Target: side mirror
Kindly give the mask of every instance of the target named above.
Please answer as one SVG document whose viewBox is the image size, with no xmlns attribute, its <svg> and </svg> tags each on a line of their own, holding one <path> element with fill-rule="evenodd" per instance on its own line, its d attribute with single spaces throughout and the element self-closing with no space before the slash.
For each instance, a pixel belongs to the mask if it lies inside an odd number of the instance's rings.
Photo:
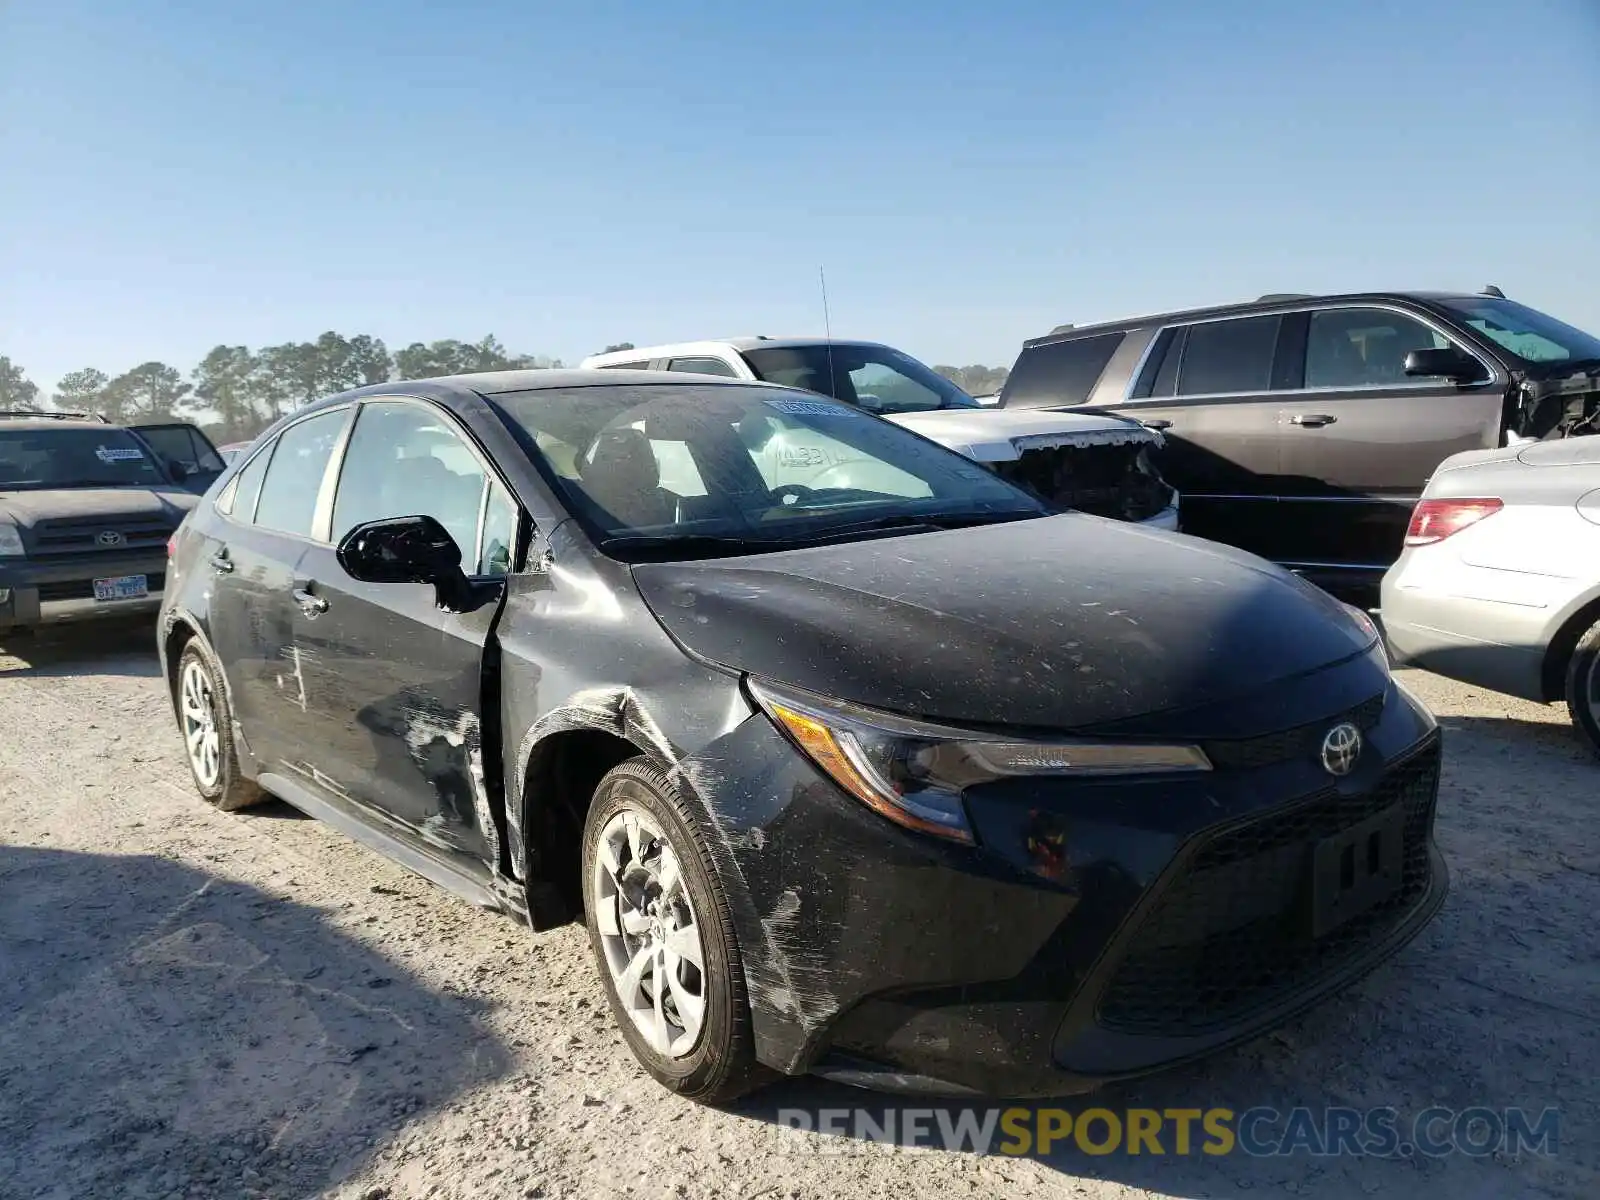
<svg viewBox="0 0 1600 1200">
<path fill-rule="evenodd" d="M 1446 377 L 1459 384 L 1479 381 L 1485 377 L 1481 364 L 1471 356 L 1454 347 L 1412 350 L 1408 353 L 1404 362 L 1404 368 L 1406 376 L 1435 377 Z"/>
<path fill-rule="evenodd" d="M 354 527 L 339 543 L 336 553 L 338 563 L 353 580 L 371 583 L 413 583 L 434 585 L 439 605 L 451 611 L 463 611 L 470 600 L 471 585 L 462 569 L 462 552 L 448 531 L 432 516 L 420 515 L 373 521 Z"/>
</svg>

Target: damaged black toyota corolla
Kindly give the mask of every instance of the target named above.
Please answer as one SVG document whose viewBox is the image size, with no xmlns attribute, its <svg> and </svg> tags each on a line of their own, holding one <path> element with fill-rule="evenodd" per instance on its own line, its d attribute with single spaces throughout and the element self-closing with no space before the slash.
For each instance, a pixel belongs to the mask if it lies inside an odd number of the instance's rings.
<svg viewBox="0 0 1600 1200">
<path fill-rule="evenodd" d="M 612 1009 L 635 1055 L 662 1084 L 705 1101 L 727 1100 L 779 1071 L 950 1094 L 1052 1094 L 1168 1065 L 1255 1034 L 1359 976 L 1412 938 L 1442 903 L 1447 877 L 1433 840 L 1440 734 L 1427 712 L 1393 682 L 1371 623 L 1280 570 L 1233 549 L 1080 514 L 1049 514 L 1032 495 L 917 435 L 828 399 L 778 387 L 624 372 L 541 371 L 388 384 L 329 398 L 286 417 L 230 468 L 176 535 L 159 639 L 176 712 L 200 793 L 223 809 L 278 795 L 477 903 L 515 913 L 539 930 L 583 913 Z"/>
</svg>

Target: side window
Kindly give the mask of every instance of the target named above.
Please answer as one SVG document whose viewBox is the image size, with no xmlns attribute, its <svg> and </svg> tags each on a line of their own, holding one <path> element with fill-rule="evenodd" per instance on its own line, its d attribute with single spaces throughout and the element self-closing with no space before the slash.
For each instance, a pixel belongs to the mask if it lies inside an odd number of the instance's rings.
<svg viewBox="0 0 1600 1200">
<path fill-rule="evenodd" d="M 291 426 L 279 436 L 261 484 L 255 514 L 255 524 L 262 528 L 303 536 L 311 536 L 319 490 L 336 441 L 349 413 L 344 409 L 336 409 L 316 415 Z M 245 494 L 242 485 L 237 503 L 244 506 Z M 266 456 L 262 454 L 256 461 L 264 461 Z"/>
<path fill-rule="evenodd" d="M 1414 350 L 1447 347 L 1447 340 L 1421 321 L 1393 311 L 1381 309 L 1330 309 L 1311 312 L 1307 338 L 1305 384 L 1307 388 L 1355 387 L 1426 383 L 1424 379 L 1407 376 L 1403 367 L 1407 354 Z"/>
<path fill-rule="evenodd" d="M 1156 374 L 1150 395 L 1154 397 L 1170 397 L 1176 395 L 1177 377 L 1186 338 L 1186 330 L 1174 330 L 1161 364 Z"/>
<path fill-rule="evenodd" d="M 1180 328 L 1167 328 L 1157 335 L 1131 392 L 1130 399 L 1171 397 L 1175 390 L 1178 365 L 1182 352 L 1184 330 Z"/>
<path fill-rule="evenodd" d="M 633 361 L 629 362 L 623 362 L 603 364 L 601 369 L 627 370 L 644 370 L 649 369 L 649 361 Z"/>
<path fill-rule="evenodd" d="M 856 403 L 867 411 L 884 413 L 928 411 L 942 407 L 943 399 L 938 393 L 885 363 L 868 361 L 848 372 Z"/>
<path fill-rule="evenodd" d="M 491 480 L 485 509 L 481 545 L 476 571 L 478 575 L 498 577 L 509 573 L 515 551 L 518 509 L 515 502 L 499 483 Z"/>
<path fill-rule="evenodd" d="M 218 508 L 240 522 L 249 524 L 254 521 L 257 504 L 268 463 L 272 455 L 273 446 L 266 446 L 235 476 L 219 499 Z"/>
<path fill-rule="evenodd" d="M 1177 395 L 1265 392 L 1271 389 L 1272 368 L 1281 320 L 1281 316 L 1273 315 L 1199 323 L 1189 327 L 1178 380 Z"/>
<path fill-rule="evenodd" d="M 1034 407 L 1050 404 L 1081 404 L 1087 399 L 1125 335 L 1117 332 L 1024 348 L 1002 389 L 1005 406 Z"/>
<path fill-rule="evenodd" d="M 356 526 L 373 520 L 426 514 L 441 522 L 461 550 L 464 564 L 473 564 L 486 477 L 477 459 L 441 414 L 417 404 L 379 400 L 362 405 L 344 458 L 334 504 L 332 535 L 335 544 Z"/>
<path fill-rule="evenodd" d="M 718 358 L 707 356 L 673 358 L 667 365 L 668 371 L 694 373 L 734 378 L 738 377 L 736 372 L 730 365 Z"/>
</svg>

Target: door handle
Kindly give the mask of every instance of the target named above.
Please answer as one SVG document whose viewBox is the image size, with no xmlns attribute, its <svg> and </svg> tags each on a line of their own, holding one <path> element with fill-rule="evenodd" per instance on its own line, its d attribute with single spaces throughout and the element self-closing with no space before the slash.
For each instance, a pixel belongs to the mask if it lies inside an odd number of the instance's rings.
<svg viewBox="0 0 1600 1200">
<path fill-rule="evenodd" d="M 1168 419 L 1157 418 L 1157 419 L 1144 420 L 1140 422 L 1144 426 L 1153 430 L 1163 430 L 1170 429 L 1174 423 Z"/>
<path fill-rule="evenodd" d="M 1299 426 L 1311 428 L 1327 426 L 1336 422 L 1337 417 L 1330 414 L 1294 414 L 1290 419 L 1291 423 Z"/>
<path fill-rule="evenodd" d="M 328 603 L 326 599 L 317 595 L 304 587 L 297 587 L 292 591 L 292 596 L 304 614 L 309 618 L 313 618 L 327 611 Z"/>
<path fill-rule="evenodd" d="M 222 573 L 231 573 L 235 568 L 225 548 L 221 549 L 209 557 L 209 565 L 215 570 Z"/>
</svg>

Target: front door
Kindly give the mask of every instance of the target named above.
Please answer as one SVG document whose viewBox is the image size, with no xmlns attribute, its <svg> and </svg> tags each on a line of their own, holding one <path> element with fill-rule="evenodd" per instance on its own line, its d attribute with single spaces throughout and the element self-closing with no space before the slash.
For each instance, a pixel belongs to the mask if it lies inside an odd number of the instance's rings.
<svg viewBox="0 0 1600 1200">
<path fill-rule="evenodd" d="M 504 489 L 443 413 L 419 401 L 381 400 L 364 404 L 351 434 L 333 502 L 328 543 L 315 545 L 300 561 L 294 582 L 297 644 L 309 650 L 313 669 L 311 707 L 320 726 L 314 781 L 326 790 L 369 809 L 471 871 L 498 864 L 499 845 L 484 778 L 484 662 L 499 605 L 497 591 L 472 611 L 454 613 L 439 606 L 432 585 L 360 583 L 337 563 L 337 543 L 356 525 L 389 517 L 428 515 L 440 521 L 460 545 L 465 570 L 483 581 L 504 575 L 515 538 L 517 510 Z"/>
<path fill-rule="evenodd" d="M 1283 394 L 1280 420 L 1283 472 L 1281 491 L 1284 524 L 1294 530 L 1294 546 L 1283 559 L 1292 565 L 1369 573 L 1386 569 L 1400 553 L 1411 512 L 1429 476 L 1444 458 L 1460 451 L 1495 447 L 1501 434 L 1503 384 L 1486 363 L 1480 382 L 1461 386 L 1447 379 L 1407 377 L 1403 364 L 1409 351 L 1451 345 L 1444 333 L 1415 316 L 1391 308 L 1340 307 L 1298 314 L 1305 324 L 1304 389 Z"/>
</svg>

